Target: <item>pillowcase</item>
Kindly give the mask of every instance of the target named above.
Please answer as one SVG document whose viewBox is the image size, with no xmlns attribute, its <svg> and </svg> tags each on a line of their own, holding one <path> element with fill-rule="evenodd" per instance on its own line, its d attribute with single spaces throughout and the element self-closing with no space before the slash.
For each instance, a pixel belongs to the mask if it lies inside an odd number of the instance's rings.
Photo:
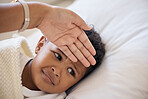
<svg viewBox="0 0 148 99">
<path fill-rule="evenodd" d="M 106 52 L 103 62 L 100 67 L 96 69 L 93 73 L 86 78 L 75 87 L 71 91 L 65 99 L 144 99 L 148 98 L 148 78 L 147 80 L 148 74 L 148 1 L 146 0 L 89 0 L 76 0 L 73 4 L 68 7 L 68 9 L 72 10 L 82 17 L 88 24 L 94 24 L 95 30 L 99 33 L 102 38 L 102 40 L 105 44 Z"/>
</svg>

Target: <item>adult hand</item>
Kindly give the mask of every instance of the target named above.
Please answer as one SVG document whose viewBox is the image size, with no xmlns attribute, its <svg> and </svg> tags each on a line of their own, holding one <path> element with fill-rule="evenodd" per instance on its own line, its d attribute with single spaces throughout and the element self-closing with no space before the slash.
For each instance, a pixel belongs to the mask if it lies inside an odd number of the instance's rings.
<svg viewBox="0 0 148 99">
<path fill-rule="evenodd" d="M 78 61 L 76 60 L 78 59 L 84 66 L 89 67 L 91 63 L 91 65 L 95 65 L 96 62 L 94 58 L 93 57 L 96 53 L 94 48 L 90 42 L 87 36 L 82 29 L 86 30 L 90 30 L 91 28 L 85 23 L 83 19 L 82 19 L 76 14 L 68 9 L 52 7 L 54 8 L 48 12 L 47 13 L 45 17 L 42 20 L 38 27 L 42 32 L 48 39 L 50 41 L 59 47 L 65 54 L 70 59 L 74 62 Z"/>
<path fill-rule="evenodd" d="M 33 2 L 27 2 L 30 12 L 30 22 L 28 28 L 28 29 L 35 28 L 35 27 L 39 28 L 42 32 L 48 39 L 49 40 L 59 47 L 72 61 L 76 62 L 78 58 L 84 65 L 85 66 L 89 66 L 91 62 L 92 66 L 93 65 L 95 64 L 95 60 L 92 55 L 95 55 L 95 50 L 82 29 L 87 30 L 91 29 L 78 15 L 71 11 L 66 9 L 60 8 L 52 7 L 49 5 L 43 3 Z M 0 16 L 1 14 L 0 21 L 0 33 L 5 32 L 16 30 L 19 30 L 22 26 L 24 22 L 24 14 L 22 5 L 18 2 L 14 3 L 8 4 L 4 4 L 0 5 Z M 9 18 L 6 17 L 9 16 Z"/>
</svg>

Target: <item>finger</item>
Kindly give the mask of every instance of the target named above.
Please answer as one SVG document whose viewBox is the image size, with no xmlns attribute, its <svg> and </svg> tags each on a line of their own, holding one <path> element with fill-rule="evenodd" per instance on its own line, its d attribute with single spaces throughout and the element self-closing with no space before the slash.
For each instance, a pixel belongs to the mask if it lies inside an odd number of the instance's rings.
<svg viewBox="0 0 148 99">
<path fill-rule="evenodd" d="M 58 39 L 53 42 L 51 42 L 58 46 L 61 47 L 59 46 L 71 45 L 75 40 L 75 38 L 73 37 L 68 36 L 70 35 L 64 35 L 64 36 L 59 39 Z"/>
<path fill-rule="evenodd" d="M 85 21 L 78 15 L 75 13 L 76 17 L 73 19 L 73 21 L 74 19 L 73 24 L 77 25 L 80 29 L 89 30 L 91 29 L 91 27 L 87 25 Z"/>
<path fill-rule="evenodd" d="M 89 51 L 87 50 L 79 40 L 78 39 L 75 43 L 76 46 L 87 59 L 92 65 L 95 65 L 96 63 L 96 61 Z"/>
<path fill-rule="evenodd" d="M 67 46 L 62 46 L 58 48 L 60 48 L 60 49 L 71 61 L 76 62 L 77 62 L 77 58 L 73 55 Z"/>
<path fill-rule="evenodd" d="M 80 24 L 82 25 L 79 25 L 80 28 L 84 30 L 91 30 L 91 27 L 86 24 L 84 20 L 80 21 L 81 23 Z"/>
<path fill-rule="evenodd" d="M 97 54 L 96 53 L 96 52 L 93 46 L 89 40 L 86 34 L 84 32 L 82 33 L 81 34 L 78 38 L 83 45 L 88 49 L 86 50 L 90 50 L 88 51 L 93 55 Z"/>
<path fill-rule="evenodd" d="M 85 67 L 89 67 L 90 65 L 90 63 L 88 61 L 79 50 L 73 43 L 72 45 L 70 45 L 68 46 L 71 51 L 78 59 Z"/>
</svg>

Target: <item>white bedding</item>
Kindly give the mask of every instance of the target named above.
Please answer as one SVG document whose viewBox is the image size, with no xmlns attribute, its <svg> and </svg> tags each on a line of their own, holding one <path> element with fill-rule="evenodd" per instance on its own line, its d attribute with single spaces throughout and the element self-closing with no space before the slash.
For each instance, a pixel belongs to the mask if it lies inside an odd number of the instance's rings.
<svg viewBox="0 0 148 99">
<path fill-rule="evenodd" d="M 97 70 L 84 80 L 72 90 L 66 99 L 148 99 L 148 78 L 147 80 L 148 74 L 148 0 L 76 0 L 72 5 L 67 8 L 72 10 L 78 14 L 89 24 L 94 24 L 95 28 L 100 34 L 104 43 L 106 44 L 106 54 L 102 64 Z M 30 46 L 34 49 L 38 40 L 39 40 L 41 34 L 39 30 L 24 31 L 29 35 L 25 35 L 22 33 L 29 40 Z M 31 36 L 29 32 L 33 32 Z"/>
<path fill-rule="evenodd" d="M 99 32 L 101 36 L 103 41 L 106 45 L 106 54 L 103 62 L 100 68 L 98 68 L 95 72 L 73 89 L 66 99 L 148 99 L 148 78 L 147 80 L 148 74 L 148 0 L 77 0 L 74 4 L 68 7 L 70 9 L 74 11 L 82 17 L 89 24 L 93 24 L 98 32 Z"/>
</svg>

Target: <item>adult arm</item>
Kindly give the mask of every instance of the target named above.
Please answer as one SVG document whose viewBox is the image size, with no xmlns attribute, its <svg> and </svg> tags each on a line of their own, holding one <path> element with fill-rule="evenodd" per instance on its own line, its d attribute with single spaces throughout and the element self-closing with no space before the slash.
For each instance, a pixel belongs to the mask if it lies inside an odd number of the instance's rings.
<svg viewBox="0 0 148 99">
<path fill-rule="evenodd" d="M 78 15 L 71 11 L 67 9 L 56 7 L 52 7 L 49 5 L 43 3 L 33 2 L 27 2 L 30 12 L 30 23 L 28 29 L 35 28 L 39 28 L 42 32 L 48 39 L 48 40 L 52 42 L 60 48 L 72 61 L 76 62 L 78 60 L 77 59 L 81 61 L 83 65 L 87 67 L 91 64 L 94 65 L 96 61 L 95 60 L 93 57 L 94 54 L 95 56 L 95 51 L 93 47 L 88 38 L 82 29 L 87 30 L 91 29 L 90 28 Z M 6 32 L 15 30 L 19 30 L 22 26 L 24 21 L 24 12 L 23 8 L 21 4 L 17 2 L 18 3 L 0 4 L 0 32 Z"/>
<path fill-rule="evenodd" d="M 22 26 L 24 21 L 24 10 L 22 6 L 19 2 L 15 2 L 17 3 L 6 3 L 0 4 L 0 33 L 12 31 L 21 29 Z M 42 4 L 38 2 L 27 2 L 28 6 L 29 6 L 30 14 L 30 21 L 28 29 L 35 28 L 40 24 L 42 19 L 46 12 L 47 8 Z M 48 10 L 49 13 L 52 8 L 49 5 Z"/>
</svg>

